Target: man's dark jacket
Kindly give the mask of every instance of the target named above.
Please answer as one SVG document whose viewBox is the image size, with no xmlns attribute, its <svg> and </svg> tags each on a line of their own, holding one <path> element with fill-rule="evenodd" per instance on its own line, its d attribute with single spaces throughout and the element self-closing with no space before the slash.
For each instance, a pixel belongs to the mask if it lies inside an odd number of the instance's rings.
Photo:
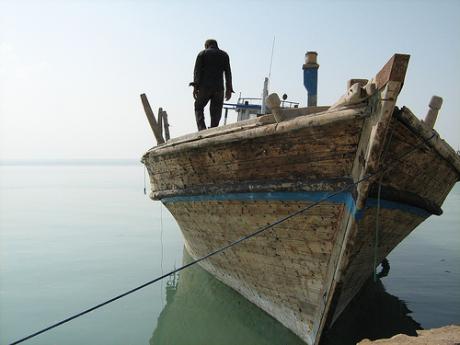
<svg viewBox="0 0 460 345">
<path fill-rule="evenodd" d="M 215 47 L 210 47 L 200 52 L 197 57 L 194 70 L 194 80 L 193 84 L 197 89 L 204 88 L 211 90 L 219 91 L 224 90 L 223 73 L 225 73 L 226 89 L 233 92 L 232 85 L 232 79 L 228 53 Z"/>
</svg>

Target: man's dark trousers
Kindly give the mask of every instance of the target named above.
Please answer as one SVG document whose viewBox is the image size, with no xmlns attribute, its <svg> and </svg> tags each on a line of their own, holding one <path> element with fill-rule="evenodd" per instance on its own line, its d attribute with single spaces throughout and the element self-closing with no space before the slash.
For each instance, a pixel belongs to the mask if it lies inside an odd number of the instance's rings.
<svg viewBox="0 0 460 345">
<path fill-rule="evenodd" d="M 210 100 L 210 105 L 211 127 L 218 127 L 222 114 L 223 103 L 224 97 L 224 90 L 207 89 L 203 87 L 199 89 L 197 98 L 194 105 L 197 125 L 199 130 L 202 130 L 206 129 L 205 121 L 204 116 L 204 108 Z"/>
</svg>

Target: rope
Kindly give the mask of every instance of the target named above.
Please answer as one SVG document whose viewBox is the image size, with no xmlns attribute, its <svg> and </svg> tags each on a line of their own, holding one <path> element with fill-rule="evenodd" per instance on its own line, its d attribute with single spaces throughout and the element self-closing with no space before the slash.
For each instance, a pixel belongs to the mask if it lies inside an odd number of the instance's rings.
<svg viewBox="0 0 460 345">
<path fill-rule="evenodd" d="M 163 215 L 162 211 L 163 207 L 162 203 L 160 201 L 160 234 L 161 254 L 161 263 L 160 261 L 161 272 L 162 276 L 164 274 L 163 265 L 164 257 L 163 238 Z M 163 279 L 161 282 L 160 293 L 161 300 L 162 306 L 163 307 L 164 306 L 163 303 L 164 303 L 163 298 Z"/>
<path fill-rule="evenodd" d="M 378 248 L 379 244 L 380 222 L 380 218 L 379 220 L 380 212 L 381 190 L 382 181 L 385 173 L 385 170 L 380 176 L 379 180 L 377 198 L 376 221 L 375 232 L 374 251 L 373 270 L 373 274 L 374 282 L 377 282 L 378 276 L 377 272 Z M 379 158 L 379 161 L 382 161 L 386 156 L 393 136 L 393 132 L 394 128 L 392 128 L 390 134 L 388 141 L 385 145 L 384 149 Z"/>
<path fill-rule="evenodd" d="M 102 307 L 146 287 L 159 281 L 173 274 L 175 274 L 185 269 L 209 258 L 245 241 L 250 239 L 269 229 L 274 227 L 306 211 L 339 194 L 344 192 L 353 187 L 357 186 L 358 184 L 387 171 L 394 167 L 401 159 L 410 154 L 429 141 L 435 136 L 435 132 L 431 137 L 423 141 L 397 158 L 384 169 L 368 175 L 362 178 L 357 181 L 346 186 L 342 189 L 327 196 L 316 202 L 282 218 L 270 224 L 264 226 L 255 231 L 211 252 L 206 255 L 194 260 L 189 263 L 160 276 L 134 288 L 78 313 L 65 319 L 27 336 L 9 344 L 11 345 L 16 345 L 50 330 Z"/>
<path fill-rule="evenodd" d="M 376 219 L 375 236 L 374 249 L 373 272 L 374 282 L 377 282 L 377 260 L 378 254 L 379 234 L 379 222 L 380 204 L 381 190 L 381 186 L 383 175 L 384 174 L 382 174 L 379 180 L 378 192 L 377 201 Z"/>
<path fill-rule="evenodd" d="M 144 185 L 143 192 L 144 190 L 144 195 L 146 195 L 146 169 L 145 164 L 143 170 L 144 176 L 143 181 Z"/>
<path fill-rule="evenodd" d="M 268 77 L 270 80 L 271 76 L 272 66 L 273 58 L 275 43 L 275 37 L 274 35 L 273 40 L 271 54 L 269 70 L 269 74 Z"/>
</svg>

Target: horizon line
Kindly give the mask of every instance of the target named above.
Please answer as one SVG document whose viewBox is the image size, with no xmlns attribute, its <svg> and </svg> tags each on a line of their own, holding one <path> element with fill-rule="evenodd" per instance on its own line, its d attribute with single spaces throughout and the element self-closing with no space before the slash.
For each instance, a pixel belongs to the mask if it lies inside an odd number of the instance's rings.
<svg viewBox="0 0 460 345">
<path fill-rule="evenodd" d="M 25 166 L 56 165 L 134 165 L 141 164 L 140 157 L 139 159 L 131 158 L 120 158 L 116 159 L 112 158 L 56 158 L 36 159 L 32 159 L 0 159 L 0 166 Z"/>
</svg>

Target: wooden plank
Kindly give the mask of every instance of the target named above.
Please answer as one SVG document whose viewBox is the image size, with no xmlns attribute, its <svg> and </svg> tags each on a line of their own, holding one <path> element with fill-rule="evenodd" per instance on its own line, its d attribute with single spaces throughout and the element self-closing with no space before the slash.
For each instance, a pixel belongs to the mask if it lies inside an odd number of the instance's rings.
<svg viewBox="0 0 460 345">
<path fill-rule="evenodd" d="M 222 183 L 236 181 L 266 180 L 285 178 L 294 181 L 304 178 L 316 179 L 322 177 L 326 178 L 347 177 L 351 168 L 352 162 L 352 156 L 343 158 L 342 155 L 328 158 L 321 161 L 311 162 L 302 162 L 287 164 L 286 160 L 275 163 L 269 173 L 265 173 L 261 169 L 264 167 L 263 162 L 251 166 L 249 163 L 243 166 L 236 163 L 230 163 L 218 169 L 211 170 L 206 173 L 201 172 L 194 174 L 192 172 L 184 172 L 176 174 L 166 172 L 162 175 L 156 174 L 151 175 L 151 179 L 153 190 L 164 190 L 173 189 L 173 186 L 177 186 L 181 189 L 191 185 L 199 185 L 203 186 L 207 184 Z M 260 166 L 259 170 L 253 170 L 258 168 Z"/>
<path fill-rule="evenodd" d="M 140 97 L 144 108 L 145 113 L 155 137 L 158 145 L 162 144 L 165 142 L 160 129 L 156 120 L 153 112 L 151 108 L 146 95 L 141 93 Z"/>
<path fill-rule="evenodd" d="M 164 190 L 174 190 L 173 185 L 185 186 L 192 189 L 196 186 L 219 184 L 236 182 L 241 183 L 245 181 L 266 181 L 282 179 L 288 177 L 293 181 L 312 179 L 319 175 L 323 180 L 329 168 L 331 176 L 346 176 L 349 169 L 350 160 L 355 155 L 354 150 L 359 136 L 359 127 L 357 121 L 353 123 L 334 126 L 325 126 L 314 131 L 315 135 L 311 135 L 312 129 L 295 131 L 297 133 L 287 135 L 283 141 L 273 137 L 265 137 L 251 140 L 244 143 L 236 142 L 214 146 L 212 152 L 204 149 L 182 151 L 181 153 L 156 156 L 149 156 L 147 164 L 152 172 L 153 190 L 154 194 Z M 265 168 L 269 164 L 274 168 L 268 174 Z"/>
<path fill-rule="evenodd" d="M 219 127 L 211 128 L 207 130 L 185 135 L 171 140 L 168 144 L 169 145 L 173 146 L 187 142 L 191 142 L 205 138 L 210 138 L 226 134 L 248 130 L 269 124 L 273 124 L 276 122 L 272 114 L 268 114 L 252 119 L 238 122 Z M 293 110 L 297 113 L 292 118 L 304 115 L 312 115 L 316 116 L 326 112 L 329 107 L 306 107 L 302 108 L 297 108 Z M 359 112 L 359 108 L 355 110 Z"/>
<path fill-rule="evenodd" d="M 325 160 L 320 157 L 342 156 L 342 158 L 350 154 L 354 155 L 356 150 L 356 144 L 328 144 L 304 142 L 299 144 L 287 141 L 284 141 L 283 146 L 273 147 L 262 145 L 248 145 L 248 149 L 240 150 L 235 146 L 230 148 L 221 148 L 217 147 L 212 153 L 204 151 L 194 151 L 180 156 L 170 157 L 164 157 L 152 160 L 154 173 L 170 172 L 172 173 L 176 170 L 183 172 L 190 169 L 198 171 L 217 170 L 222 167 L 226 169 L 229 162 L 236 164 L 250 164 L 259 162 L 263 162 L 267 159 L 274 161 L 291 160 L 301 161 L 303 156 L 306 160 L 304 161 Z"/>
<path fill-rule="evenodd" d="M 283 171 L 287 170 L 290 164 L 295 164 L 299 167 L 291 166 L 291 179 L 296 180 L 301 176 L 305 179 L 311 179 L 315 176 L 309 176 L 307 172 L 319 164 L 322 166 L 313 172 L 318 176 L 322 171 L 326 172 L 329 164 L 331 171 L 331 176 L 338 172 L 341 160 L 345 164 L 350 164 L 349 159 L 354 156 L 354 145 L 347 139 L 346 144 L 341 144 L 341 135 L 334 141 L 327 140 L 327 133 L 320 139 L 316 140 L 301 132 L 293 137 L 288 137 L 282 142 L 270 141 L 266 143 L 256 141 L 243 145 L 236 143 L 227 144 L 221 147 L 215 147 L 212 153 L 202 150 L 185 151 L 179 155 L 154 156 L 149 159 L 154 181 L 165 181 L 172 185 L 180 182 L 190 187 L 203 181 L 208 181 L 208 184 L 212 184 L 216 177 L 222 178 L 220 184 L 226 181 L 223 177 L 227 177 L 240 183 L 246 180 L 257 180 L 259 177 L 264 180 L 283 178 Z M 267 175 L 265 167 L 268 163 L 265 151 L 270 153 L 269 163 L 275 168 Z M 351 138 L 355 137 L 356 143 L 359 131 L 353 127 Z M 154 192 L 171 188 L 160 186 L 153 188 Z M 175 179 L 187 178 L 187 181 L 181 182 Z M 348 167 L 341 173 L 347 175 Z M 292 174 L 297 168 L 298 173 L 294 176 Z M 299 152 L 308 152 L 299 156 Z M 314 159 L 322 163 L 313 163 Z M 161 177 L 164 172 L 167 176 Z M 340 126 L 336 130 L 340 131 Z M 163 163 L 161 159 L 166 159 Z M 260 165 L 260 169 L 256 168 Z"/>
<path fill-rule="evenodd" d="M 393 119 L 391 132 L 392 132 L 391 140 L 383 166 L 393 165 L 390 171 L 386 173 L 383 179 L 383 185 L 392 187 L 395 190 L 408 191 L 435 204 L 440 207 L 449 190 L 458 179 L 458 175 L 452 164 L 438 153 L 434 148 L 426 147 L 422 147 L 414 151 L 409 155 L 395 164 L 392 159 L 412 150 L 422 143 L 422 139 L 416 135 L 403 124 L 396 119 Z M 393 177 L 398 175 L 398 179 Z"/>
<path fill-rule="evenodd" d="M 209 163 L 216 164 L 214 157 L 221 157 L 226 160 L 232 160 L 237 159 L 241 160 L 248 159 L 252 159 L 255 154 L 272 155 L 277 153 L 272 150 L 280 150 L 280 154 L 294 154 L 299 150 L 306 152 L 311 150 L 318 151 L 323 147 L 322 151 L 327 151 L 334 150 L 335 147 L 341 147 L 344 145 L 353 145 L 357 143 L 360 126 L 359 122 L 355 122 L 344 125 L 327 126 L 313 130 L 313 129 L 298 130 L 286 135 L 282 139 L 276 135 L 268 137 L 255 138 L 251 140 L 236 142 L 212 146 L 212 151 L 207 148 L 186 150 L 169 154 L 161 154 L 162 160 L 171 158 L 176 159 L 187 158 L 193 161 L 197 159 L 196 156 L 203 154 L 210 157 Z M 150 154 L 147 160 L 157 163 L 156 155 Z M 334 137 L 334 140 L 329 139 Z"/>
<path fill-rule="evenodd" d="M 162 113 L 163 117 L 164 125 L 165 137 L 166 141 L 170 140 L 170 135 L 169 126 L 170 128 L 168 117 L 167 111 L 164 110 Z"/>
<path fill-rule="evenodd" d="M 375 81 L 378 89 L 381 89 L 387 85 L 387 83 L 391 81 L 396 82 L 403 83 L 405 78 L 406 73 L 410 57 L 410 55 L 402 54 L 394 54 L 390 59 L 378 73 L 375 77 Z"/>
<path fill-rule="evenodd" d="M 358 121 L 368 115 L 364 106 L 359 108 L 345 109 L 322 113 L 311 116 L 300 117 L 295 119 L 277 124 L 269 124 L 256 126 L 254 122 L 253 127 L 246 129 L 243 127 L 234 129 L 232 132 L 222 134 L 217 129 L 206 136 L 200 132 L 192 136 L 188 137 L 186 141 L 171 141 L 164 145 L 153 148 L 147 152 L 145 156 L 163 155 L 183 151 L 201 148 L 210 148 L 220 144 L 236 141 L 240 143 L 245 140 L 277 134 L 279 135 L 306 128 L 313 130 L 312 127 L 316 127 L 320 128 L 324 126 L 342 123 L 343 122 Z M 226 127 L 222 127 L 224 132 Z"/>
<path fill-rule="evenodd" d="M 181 190 L 173 189 L 165 189 L 159 190 L 158 184 L 155 188 L 155 192 L 152 193 L 150 197 L 155 200 L 160 200 L 166 197 L 185 195 L 223 194 L 234 193 L 244 193 L 250 191 L 255 193 L 262 192 L 276 192 L 280 191 L 289 192 L 302 192 L 317 191 L 328 192 L 340 190 L 344 188 L 352 182 L 350 178 L 336 178 L 328 180 L 316 179 L 307 179 L 300 181 L 296 181 L 284 179 L 261 180 L 243 181 L 240 183 L 236 181 L 228 182 L 222 182 L 218 184 L 188 185 Z M 161 186 L 166 187 L 163 183 L 160 183 Z"/>
<path fill-rule="evenodd" d="M 163 109 L 160 107 L 158 110 L 158 128 L 162 136 L 163 136 Z"/>
<path fill-rule="evenodd" d="M 427 145 L 434 148 L 439 155 L 449 162 L 456 170 L 460 177 L 460 156 L 443 140 L 439 136 L 436 132 L 425 127 L 419 119 L 407 108 L 403 107 L 400 112 L 396 113 L 396 117 L 411 131 L 416 135 L 421 137 L 424 140 L 430 139 L 434 133 L 435 137 L 427 142 Z"/>
</svg>

